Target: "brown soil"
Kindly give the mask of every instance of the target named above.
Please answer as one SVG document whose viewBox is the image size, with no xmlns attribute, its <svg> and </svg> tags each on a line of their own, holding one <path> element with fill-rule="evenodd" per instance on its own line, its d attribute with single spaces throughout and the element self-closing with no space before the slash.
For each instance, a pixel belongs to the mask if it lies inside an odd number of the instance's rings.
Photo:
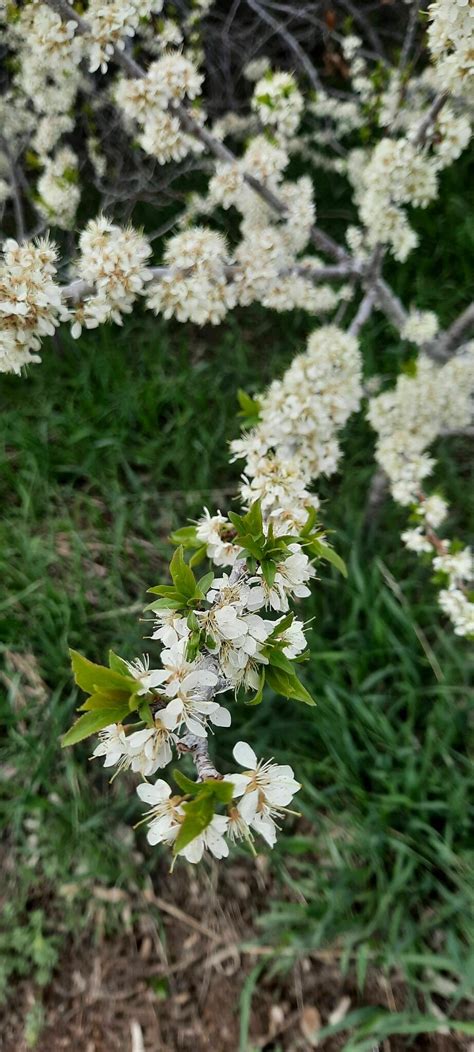
<svg viewBox="0 0 474 1052">
<path fill-rule="evenodd" d="M 402 980 L 369 973 L 363 996 L 358 993 L 354 975 L 340 976 L 338 950 L 316 951 L 295 962 L 282 952 L 276 963 L 256 940 L 256 918 L 268 905 L 272 890 L 264 865 L 240 863 L 190 873 L 187 867 L 176 870 L 172 878 L 160 873 L 160 886 L 147 890 L 136 911 L 136 901 L 119 889 L 95 888 L 96 922 L 93 931 L 66 947 L 51 984 L 40 993 L 29 981 L 19 983 L 1 1022 L 0 1049 L 4 1052 L 28 1052 L 24 1021 L 39 997 L 44 1007 L 44 1024 L 34 1050 L 38 1052 L 239 1052 L 239 1006 L 243 988 L 250 989 L 257 966 L 262 968 L 252 992 L 248 1046 L 244 1052 L 308 1052 L 316 1046 L 323 1052 L 339 1052 L 348 1034 L 317 1041 L 317 1026 L 326 1024 L 331 1013 L 344 1001 L 346 1012 L 362 1005 L 377 1005 L 395 1012 L 403 1009 L 407 999 Z M 469 1049 L 469 1042 L 452 1035 L 434 1034 L 413 1039 L 392 1037 L 379 1046 L 379 1052 L 401 1052 L 408 1048 L 425 1052 L 452 1052 Z M 105 913 L 111 904 L 121 915 L 120 933 L 113 937 L 103 935 Z"/>
</svg>

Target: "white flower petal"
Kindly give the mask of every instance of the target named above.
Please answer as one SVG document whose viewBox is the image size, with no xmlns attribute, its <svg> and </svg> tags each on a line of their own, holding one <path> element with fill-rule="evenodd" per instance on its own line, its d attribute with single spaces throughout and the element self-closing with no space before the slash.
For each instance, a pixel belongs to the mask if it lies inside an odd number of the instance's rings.
<svg viewBox="0 0 474 1052">
<path fill-rule="evenodd" d="M 258 761 L 254 750 L 246 743 L 242 741 L 238 741 L 233 750 L 233 755 L 236 761 L 245 768 L 251 770 L 256 769 Z"/>
<path fill-rule="evenodd" d="M 256 788 L 249 793 L 245 793 L 239 802 L 238 809 L 245 821 L 250 824 L 255 817 L 257 810 L 259 798 L 259 793 Z"/>
<path fill-rule="evenodd" d="M 229 727 L 231 724 L 231 714 L 226 708 L 222 706 L 218 706 L 216 710 L 211 713 L 210 718 L 211 721 L 214 725 L 222 727 Z"/>
<path fill-rule="evenodd" d="M 154 806 L 163 802 L 171 796 L 171 788 L 163 779 L 157 779 L 153 785 L 148 783 L 142 783 L 138 785 L 136 791 L 141 800 Z"/>
<path fill-rule="evenodd" d="M 249 779 L 247 775 L 239 773 L 235 773 L 230 776 L 230 780 L 234 787 L 233 797 L 237 797 L 241 796 L 245 793 L 249 783 Z"/>
<path fill-rule="evenodd" d="M 276 841 L 276 834 L 277 832 L 275 824 L 270 816 L 261 813 L 256 815 L 251 824 L 253 829 L 263 837 L 270 847 L 273 847 Z"/>
</svg>

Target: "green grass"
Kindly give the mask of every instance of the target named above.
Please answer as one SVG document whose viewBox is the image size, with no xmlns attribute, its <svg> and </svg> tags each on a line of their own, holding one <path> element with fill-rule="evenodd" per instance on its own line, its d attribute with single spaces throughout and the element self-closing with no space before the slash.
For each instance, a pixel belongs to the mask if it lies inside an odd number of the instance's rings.
<svg viewBox="0 0 474 1052">
<path fill-rule="evenodd" d="M 45 346 L 43 365 L 31 368 L 28 379 L 3 378 L 1 428 L 0 627 L 2 651 L 34 655 L 48 692 L 29 690 L 6 656 L 7 683 L 2 703 L 5 726 L 2 820 L 10 826 L 8 880 L 15 885 L 15 902 L 7 907 L 8 932 L 0 938 L 5 990 L 10 977 L 27 972 L 46 982 L 67 933 L 86 923 L 89 880 L 133 886 L 157 860 L 137 835 L 144 862 L 122 847 L 135 841 L 129 830 L 138 812 L 126 778 L 109 785 L 101 768 L 87 764 L 88 746 L 61 753 L 57 740 L 71 720 L 76 700 L 68 666 L 68 645 L 102 661 L 110 645 L 128 657 L 142 652 L 144 627 L 138 620 L 148 586 L 163 576 L 169 530 L 198 514 L 203 504 L 224 509 L 236 487 L 240 468 L 227 462 L 227 441 L 237 433 L 235 390 L 258 391 L 300 351 L 312 320 L 253 310 L 236 314 L 218 331 L 162 323 L 137 311 L 122 329 L 101 329 L 75 343 L 63 332 L 60 347 Z M 472 913 L 469 811 L 472 782 L 467 756 L 470 667 L 467 644 L 453 636 L 437 609 L 428 567 L 399 545 L 404 513 L 387 500 L 373 521 L 366 523 L 366 496 L 373 468 L 373 435 L 361 418 L 350 422 L 344 441 L 346 456 L 341 476 L 320 485 L 324 519 L 349 567 L 348 582 L 325 570 L 303 614 L 313 618 L 311 660 L 304 673 L 319 702 L 314 712 L 271 697 L 260 709 L 239 710 L 232 733 L 220 737 L 224 767 L 237 731 L 263 752 L 291 762 L 304 783 L 300 804 L 305 820 L 285 833 L 271 859 L 280 893 L 258 924 L 263 937 L 298 953 L 326 944 L 338 944 L 343 963 L 355 960 L 361 988 L 368 963 L 404 971 L 415 994 L 435 988 L 437 974 L 455 980 L 460 998 L 472 983 L 467 922 Z M 444 322 L 466 303 L 466 251 L 473 224 L 448 181 L 444 201 L 419 218 L 428 241 L 400 273 L 399 291 L 423 307 L 438 307 L 440 281 Z M 471 523 L 469 448 L 464 439 L 439 442 L 439 478 L 453 507 L 450 526 L 465 537 Z M 363 341 L 368 374 L 395 375 L 397 343 L 379 316 Z M 456 242 L 442 265 L 436 248 L 447 225 Z M 68 904 L 67 885 L 83 887 L 83 907 Z"/>
</svg>

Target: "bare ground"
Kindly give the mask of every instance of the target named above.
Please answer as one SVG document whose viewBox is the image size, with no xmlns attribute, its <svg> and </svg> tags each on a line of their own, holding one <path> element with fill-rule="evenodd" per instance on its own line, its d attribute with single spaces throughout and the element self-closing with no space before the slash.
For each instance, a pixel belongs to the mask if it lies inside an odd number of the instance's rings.
<svg viewBox="0 0 474 1052">
<path fill-rule="evenodd" d="M 193 874 L 183 867 L 170 879 L 163 871 L 155 888 L 148 889 L 136 913 L 134 901 L 122 890 L 94 888 L 97 905 L 94 928 L 65 948 L 51 983 L 41 993 L 28 981 L 19 982 L 1 1019 L 0 1048 L 3 1052 L 29 1052 L 25 1021 L 40 996 L 45 1018 L 35 1047 L 36 1052 L 211 1052 L 239 1052 L 240 1004 L 251 999 L 248 1050 L 307 1052 L 316 1047 L 325 1052 L 339 1052 L 348 1034 L 319 1040 L 316 1033 L 335 1011 L 341 1014 L 363 1005 L 377 1005 L 391 1011 L 402 1011 L 407 1002 L 403 979 L 370 973 L 361 997 L 353 974 L 341 977 L 338 949 L 312 952 L 296 963 L 282 951 L 278 962 L 262 970 L 253 989 L 254 969 L 268 961 L 268 951 L 256 942 L 256 921 L 267 906 L 273 889 L 265 865 L 238 863 Z M 385 1040 L 379 1052 L 400 1052 L 408 1048 L 425 1052 L 452 1052 L 469 1048 L 469 1042 L 450 1034 L 431 1034 L 413 1040 L 397 1037 Z M 104 913 L 111 902 L 121 910 L 121 932 L 113 937 L 104 935 Z"/>
</svg>

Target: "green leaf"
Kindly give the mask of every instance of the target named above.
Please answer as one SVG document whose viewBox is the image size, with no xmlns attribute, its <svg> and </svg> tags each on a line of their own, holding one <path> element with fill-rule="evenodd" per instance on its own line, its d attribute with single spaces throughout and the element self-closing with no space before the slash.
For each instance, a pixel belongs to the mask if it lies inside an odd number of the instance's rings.
<svg viewBox="0 0 474 1052">
<path fill-rule="evenodd" d="M 270 665 L 275 666 L 285 672 L 291 677 L 295 676 L 294 668 L 292 663 L 288 657 L 280 650 L 276 648 L 268 648 L 268 654 L 267 654 Z"/>
<path fill-rule="evenodd" d="M 194 552 L 189 561 L 189 566 L 192 567 L 196 566 L 203 562 L 206 557 L 207 553 L 207 549 L 206 545 L 202 545 Z"/>
<path fill-rule="evenodd" d="M 111 650 L 109 650 L 109 665 L 110 669 L 120 674 L 130 677 L 130 673 L 129 669 L 125 660 Z"/>
<path fill-rule="evenodd" d="M 128 713 L 128 705 L 122 705 L 114 708 L 106 708 L 84 713 L 73 725 L 62 738 L 61 743 L 62 749 L 75 744 L 113 723 L 120 723 Z"/>
<path fill-rule="evenodd" d="M 118 691 L 105 694 L 98 692 L 93 693 L 79 708 L 79 711 L 86 711 L 103 710 L 107 709 L 112 710 L 121 706 L 125 707 L 129 712 L 128 703 L 128 694 L 122 691 Z"/>
<path fill-rule="evenodd" d="M 233 512 L 229 512 L 229 519 L 234 526 L 239 536 L 248 535 L 254 539 L 264 540 L 263 522 L 260 502 L 256 501 L 251 506 L 248 512 L 243 517 Z"/>
<path fill-rule="evenodd" d="M 144 699 L 140 699 L 136 707 L 138 711 L 140 718 L 146 723 L 148 727 L 154 727 L 155 723 L 152 711 L 148 702 Z"/>
<path fill-rule="evenodd" d="M 206 594 L 211 586 L 215 576 L 214 572 L 210 571 L 198 580 L 196 590 L 204 598 Z"/>
<path fill-rule="evenodd" d="M 215 801 L 224 805 L 230 803 L 234 794 L 234 787 L 232 783 L 219 779 L 207 779 L 202 782 L 201 785 L 204 791 L 208 793 Z"/>
<path fill-rule="evenodd" d="M 347 578 L 348 574 L 345 563 L 335 550 L 316 539 L 311 541 L 310 546 L 309 546 L 312 552 L 321 558 L 331 563 L 343 576 Z"/>
<path fill-rule="evenodd" d="M 259 684 L 256 693 L 247 700 L 245 697 L 245 704 L 250 706 L 254 706 L 260 704 L 263 698 L 263 691 L 265 683 L 265 665 L 261 670 L 259 677 Z"/>
<path fill-rule="evenodd" d="M 308 517 L 303 527 L 300 532 L 300 536 L 301 538 L 309 536 L 317 520 L 317 510 L 313 507 L 309 508 Z"/>
<path fill-rule="evenodd" d="M 272 641 L 279 638 L 293 622 L 294 618 L 294 613 L 290 611 L 276 624 L 273 630 L 267 638 L 266 642 L 267 644 Z"/>
<path fill-rule="evenodd" d="M 125 675 L 107 667 L 95 664 L 74 650 L 69 650 L 75 679 L 79 687 L 88 693 L 92 694 L 99 690 L 107 693 L 111 690 L 117 689 L 128 690 L 128 693 L 138 688 L 138 681 L 129 675 Z"/>
<path fill-rule="evenodd" d="M 163 598 L 154 601 L 145 607 L 145 611 L 152 610 L 157 612 L 161 610 L 176 610 L 180 609 L 183 605 L 179 601 Z"/>
<path fill-rule="evenodd" d="M 173 583 L 177 591 L 188 598 L 193 597 L 196 589 L 196 580 L 193 572 L 184 560 L 183 547 L 179 546 L 176 550 L 170 562 L 170 571 Z"/>
<path fill-rule="evenodd" d="M 277 567 L 276 563 L 268 559 L 264 559 L 261 563 L 261 567 L 263 576 L 266 583 L 269 588 L 272 588 L 275 580 L 276 573 Z"/>
<path fill-rule="evenodd" d="M 182 824 L 174 844 L 174 854 L 178 853 L 205 830 L 210 823 L 214 814 L 213 797 L 208 793 L 198 795 L 194 800 L 182 804 L 186 816 Z"/>
<path fill-rule="evenodd" d="M 194 795 L 200 791 L 201 784 L 189 778 L 182 772 L 179 769 L 175 768 L 172 773 L 176 784 L 187 794 Z"/>
<path fill-rule="evenodd" d="M 201 634 L 199 630 L 190 633 L 187 643 L 186 650 L 186 660 L 190 662 L 194 660 L 199 650 L 201 638 Z"/>
<path fill-rule="evenodd" d="M 240 411 L 237 416 L 244 418 L 244 423 L 252 426 L 256 424 L 259 418 L 261 410 L 260 402 L 247 394 L 244 390 L 240 388 L 237 393 L 237 396 L 240 407 Z"/>
<path fill-rule="evenodd" d="M 276 692 L 290 699 L 301 701 L 311 706 L 316 704 L 314 700 L 295 674 L 290 675 L 285 671 L 277 667 L 271 665 L 266 668 L 266 679 L 271 688 Z"/>
<path fill-rule="evenodd" d="M 199 548 L 202 543 L 197 537 L 197 526 L 189 525 L 172 532 L 170 536 L 171 541 L 176 545 L 181 545 L 185 548 Z"/>
</svg>

